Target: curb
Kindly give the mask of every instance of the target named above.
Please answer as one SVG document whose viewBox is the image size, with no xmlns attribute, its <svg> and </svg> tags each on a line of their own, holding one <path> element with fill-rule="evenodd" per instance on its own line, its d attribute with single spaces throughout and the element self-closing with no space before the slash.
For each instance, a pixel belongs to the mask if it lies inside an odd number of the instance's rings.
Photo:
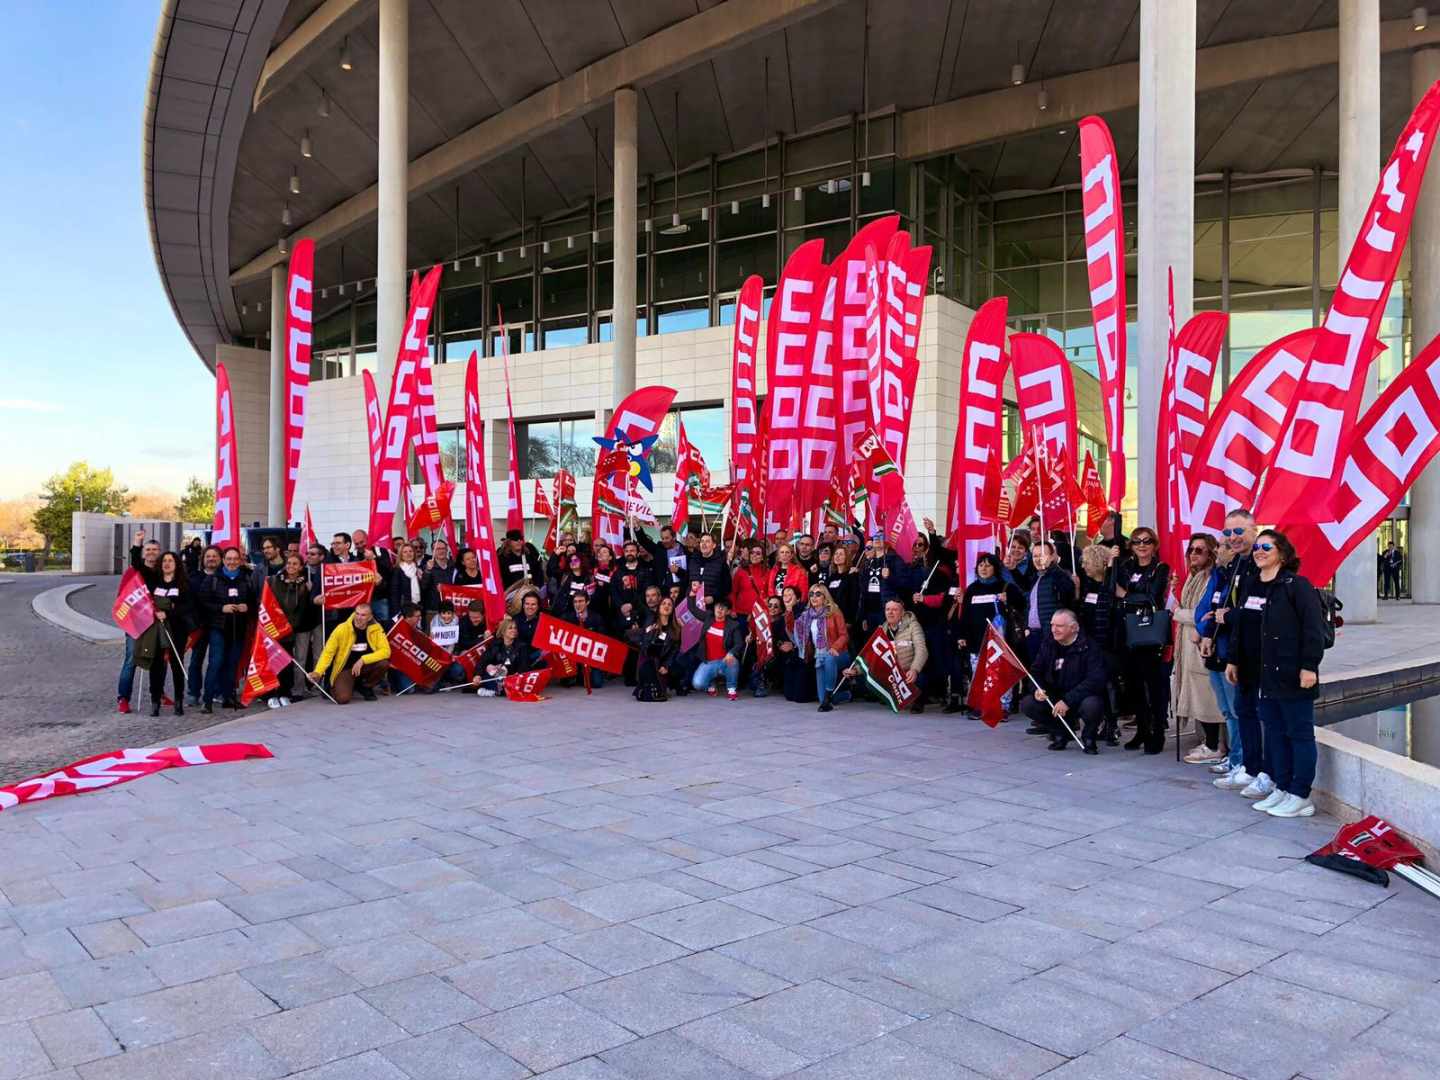
<svg viewBox="0 0 1440 1080">
<path fill-rule="evenodd" d="M 123 641 L 126 635 L 117 627 L 108 625 L 76 611 L 68 605 L 67 598 L 71 593 L 90 587 L 93 583 L 86 583 L 63 585 L 35 594 L 31 602 L 32 609 L 38 617 L 62 630 L 92 643 L 105 644 Z"/>
</svg>

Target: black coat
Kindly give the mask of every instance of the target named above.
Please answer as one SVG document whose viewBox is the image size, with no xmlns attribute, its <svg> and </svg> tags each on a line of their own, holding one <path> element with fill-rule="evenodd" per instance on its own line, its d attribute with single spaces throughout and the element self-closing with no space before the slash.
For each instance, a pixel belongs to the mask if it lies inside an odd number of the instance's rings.
<svg viewBox="0 0 1440 1080">
<path fill-rule="evenodd" d="M 702 583 L 704 595 L 708 603 L 718 599 L 728 599 L 731 591 L 731 576 L 722 551 L 718 547 L 707 557 L 697 549 L 687 555 L 687 570 L 688 582 L 691 586 L 698 581 Z"/>
<path fill-rule="evenodd" d="M 250 570 L 242 564 L 238 576 L 233 580 L 227 578 L 222 570 L 211 576 L 206 576 L 196 597 L 197 604 L 204 610 L 207 625 L 221 630 L 227 642 L 243 641 L 250 622 L 254 620 L 257 601 L 256 588 Z M 232 604 L 245 604 L 249 610 L 242 614 L 222 612 L 222 607 Z"/>
<path fill-rule="evenodd" d="M 1104 699 L 1107 671 L 1106 661 L 1102 649 L 1081 631 L 1069 646 L 1061 646 L 1047 630 L 1032 670 L 1033 675 L 1052 702 L 1064 701 L 1070 710 L 1077 709 L 1086 697 L 1094 696 Z"/>
<path fill-rule="evenodd" d="M 483 654 L 477 670 L 484 678 L 487 666 L 504 666 L 509 674 L 536 670 L 545 663 L 539 654 L 532 646 L 517 639 L 513 644 L 507 647 L 497 639 L 491 642 Z"/>
<path fill-rule="evenodd" d="M 1324 653 L 1323 616 L 1318 593 L 1308 579 L 1291 571 L 1281 571 L 1270 584 L 1267 600 L 1257 611 L 1246 607 L 1247 600 L 1261 590 L 1258 574 L 1245 577 L 1236 607 L 1227 616 L 1227 622 L 1235 621 L 1234 633 L 1240 634 L 1244 620 L 1259 619 L 1260 640 L 1259 691 L 1263 698 L 1314 698 L 1317 688 L 1301 689 L 1299 681 L 1300 670 L 1317 672 Z M 1250 665 L 1240 665 L 1242 681 L 1255 669 Z"/>
<path fill-rule="evenodd" d="M 388 589 L 388 599 L 392 619 L 399 617 L 405 604 L 413 602 L 424 608 L 426 596 L 425 575 L 417 566 L 415 583 L 418 587 L 419 600 L 414 599 L 409 588 L 410 580 L 397 563 L 390 574 Z"/>
<path fill-rule="evenodd" d="M 657 667 L 670 667 L 679 653 L 681 630 L 679 622 L 673 618 L 669 626 L 662 626 L 658 621 L 654 622 L 644 631 L 640 646 L 641 655 Z"/>
<path fill-rule="evenodd" d="M 1082 573 L 1076 599 L 1076 615 L 1086 635 L 1104 648 L 1113 650 L 1116 645 L 1116 629 L 1119 623 L 1115 613 L 1118 600 L 1114 594 L 1114 584 L 1112 575 L 1108 574 L 1102 579 L 1093 579 Z"/>
<path fill-rule="evenodd" d="M 636 566 L 633 570 L 623 560 L 614 566 L 611 579 L 611 591 L 612 605 L 615 612 L 619 613 L 623 605 L 628 603 L 637 610 L 644 605 L 644 597 L 646 589 L 655 582 L 649 566 L 639 559 Z"/>
<path fill-rule="evenodd" d="M 997 613 L 1005 617 L 1007 629 L 1013 632 L 1018 626 L 1026 599 L 1014 585 L 1006 582 L 998 575 L 986 580 L 976 579 L 967 586 L 961 598 L 959 617 L 949 620 L 956 645 L 963 639 L 965 652 L 973 654 L 978 653 L 990 622 Z M 995 600 L 984 599 L 994 595 Z"/>
<path fill-rule="evenodd" d="M 1171 569 L 1163 561 L 1155 560 L 1143 567 L 1133 556 L 1126 559 L 1120 564 L 1116 577 L 1117 586 L 1127 591 L 1122 603 L 1125 608 L 1151 607 L 1157 610 L 1165 607 Z"/>
<path fill-rule="evenodd" d="M 1053 564 L 1035 579 L 1033 587 L 1036 592 L 1036 605 L 1040 629 L 1044 633 L 1048 633 L 1050 619 L 1056 611 L 1063 608 L 1072 609 L 1075 602 L 1075 589 L 1070 575 L 1057 564 Z M 1025 624 L 1028 628 L 1028 603 L 1025 615 Z"/>
<path fill-rule="evenodd" d="M 499 552 L 498 557 L 502 586 L 507 591 L 516 583 L 528 575 L 532 584 L 538 589 L 545 582 L 538 550 L 527 542 L 520 553 Z"/>
<path fill-rule="evenodd" d="M 271 589 L 280 608 L 296 633 L 306 632 L 319 623 L 315 605 L 311 603 L 308 577 L 304 576 L 297 582 L 291 583 L 286 581 L 283 574 L 270 578 Z"/>
</svg>

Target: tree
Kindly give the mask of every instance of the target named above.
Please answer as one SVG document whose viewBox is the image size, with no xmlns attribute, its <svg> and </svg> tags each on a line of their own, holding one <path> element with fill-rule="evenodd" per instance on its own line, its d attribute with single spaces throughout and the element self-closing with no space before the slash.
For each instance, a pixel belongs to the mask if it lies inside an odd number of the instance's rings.
<svg viewBox="0 0 1440 1080">
<path fill-rule="evenodd" d="M 144 519 L 165 520 L 174 520 L 176 516 L 176 500 L 174 495 L 153 489 L 135 492 L 128 512 L 133 516 Z"/>
<path fill-rule="evenodd" d="M 32 528 L 31 518 L 40 505 L 40 499 L 33 497 L 22 497 L 8 500 L 0 500 L 0 549 L 22 549 L 38 547 L 42 544 L 42 537 Z"/>
<path fill-rule="evenodd" d="M 116 485 L 110 469 L 93 470 L 85 461 L 71 463 L 65 472 L 50 477 L 42 487 L 42 504 L 32 517 L 33 526 L 43 537 L 42 565 L 53 548 L 70 549 L 72 542 L 72 514 L 77 511 L 119 514 L 127 510 L 132 499 L 124 486 Z"/>
<path fill-rule="evenodd" d="M 186 489 L 176 508 L 178 518 L 184 523 L 201 523 L 213 521 L 214 516 L 214 486 L 202 484 L 196 477 L 190 477 Z"/>
</svg>

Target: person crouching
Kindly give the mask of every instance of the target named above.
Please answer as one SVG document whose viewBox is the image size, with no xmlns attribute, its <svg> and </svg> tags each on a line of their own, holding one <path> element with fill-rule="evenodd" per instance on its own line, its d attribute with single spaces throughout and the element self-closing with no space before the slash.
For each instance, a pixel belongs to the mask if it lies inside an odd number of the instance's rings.
<svg viewBox="0 0 1440 1080">
<path fill-rule="evenodd" d="M 1034 727 L 1033 732 L 1051 735 L 1050 750 L 1064 750 L 1071 739 L 1062 720 L 1074 727 L 1074 719 L 1077 715 L 1082 723 L 1081 741 L 1085 754 L 1098 754 L 1097 732 L 1105 713 L 1104 701 L 1106 669 L 1102 650 L 1082 633 L 1076 615 L 1068 609 L 1060 609 L 1051 616 L 1048 633 L 1040 645 L 1032 672 L 1040 687 L 1023 701 L 1022 710 Z"/>
<path fill-rule="evenodd" d="M 352 615 L 338 625 L 330 635 L 312 677 L 318 681 L 327 670 L 332 697 L 337 704 L 347 704 L 355 693 L 371 703 L 376 700 L 374 689 L 385 677 L 390 665 L 390 646 L 384 630 L 373 617 L 371 605 L 362 603 L 356 607 Z"/>
</svg>

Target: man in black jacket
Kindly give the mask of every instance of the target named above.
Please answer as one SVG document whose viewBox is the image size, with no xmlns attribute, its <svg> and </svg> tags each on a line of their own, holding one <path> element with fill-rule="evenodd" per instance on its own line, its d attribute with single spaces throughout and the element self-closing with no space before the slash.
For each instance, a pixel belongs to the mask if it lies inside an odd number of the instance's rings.
<svg viewBox="0 0 1440 1080">
<path fill-rule="evenodd" d="M 570 598 L 571 611 L 564 617 L 566 621 L 600 634 L 608 634 L 609 630 L 597 613 L 591 609 L 590 596 L 588 592 L 582 590 L 577 592 Z M 566 685 L 583 685 L 595 690 L 604 685 L 604 674 L 600 669 L 589 667 L 588 682 L 586 676 L 587 665 L 577 665 L 577 675 Z"/>
<path fill-rule="evenodd" d="M 1085 754 L 1097 754 L 1098 728 L 1103 718 L 1106 669 L 1102 650 L 1084 636 L 1074 613 L 1062 608 L 1052 615 L 1048 634 L 1040 647 L 1032 672 L 1041 688 L 1025 699 L 1021 709 L 1038 731 L 1051 736 L 1050 750 L 1064 750 L 1071 738 L 1060 719 L 1073 726 L 1076 715 L 1082 720 L 1081 741 Z"/>
<path fill-rule="evenodd" d="M 1039 650 L 1047 639 L 1046 628 L 1051 625 L 1053 615 L 1060 610 L 1073 608 L 1075 597 L 1074 583 L 1070 575 L 1060 568 L 1053 542 L 1046 541 L 1031 547 L 1031 558 L 1038 575 L 1030 589 L 1029 608 L 1027 619 L 1027 642 L 1032 660 L 1036 658 Z"/>
<path fill-rule="evenodd" d="M 508 592 L 513 585 L 526 578 L 538 589 L 545 584 L 538 550 L 524 539 L 523 533 L 517 529 L 507 530 L 504 541 L 498 554 L 502 586 Z"/>
<path fill-rule="evenodd" d="M 140 574 L 147 587 L 152 590 L 160 582 L 160 568 L 161 546 L 156 540 L 145 540 L 145 530 L 141 528 L 135 532 L 135 543 L 130 550 L 130 566 Z M 127 636 L 121 670 L 117 686 L 117 707 L 119 712 L 128 714 L 131 710 L 136 664 L 134 649 L 135 640 Z"/>
<path fill-rule="evenodd" d="M 689 552 L 687 557 L 688 579 L 684 591 L 691 591 L 696 582 L 700 583 L 702 596 L 707 607 L 719 599 L 728 599 L 731 591 L 731 575 L 723 554 L 710 533 L 701 533 L 698 543 L 698 550 Z"/>
</svg>

